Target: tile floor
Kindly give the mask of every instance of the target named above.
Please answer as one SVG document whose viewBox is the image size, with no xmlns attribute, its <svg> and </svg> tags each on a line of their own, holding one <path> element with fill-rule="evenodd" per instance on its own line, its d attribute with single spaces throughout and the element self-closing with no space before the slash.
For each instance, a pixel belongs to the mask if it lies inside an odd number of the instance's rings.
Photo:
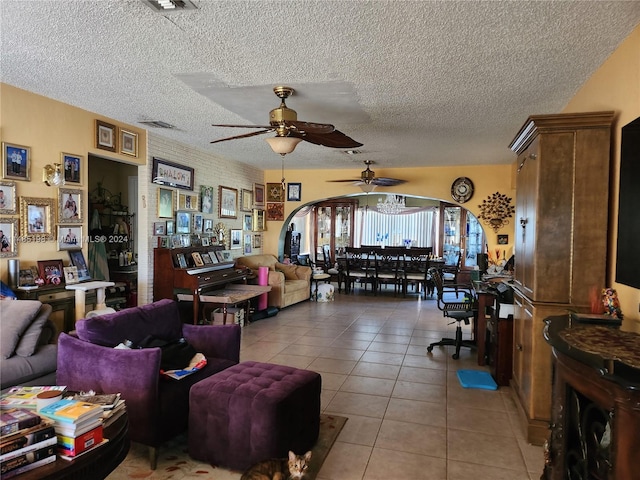
<svg viewBox="0 0 640 480">
<path fill-rule="evenodd" d="M 345 416 L 349 419 L 320 471 L 318 480 L 431 480 L 527 480 L 540 478 L 543 464 L 542 448 L 527 444 L 509 388 L 503 387 L 496 391 L 461 388 L 455 372 L 460 368 L 478 369 L 475 352 L 463 348 L 460 360 L 453 360 L 451 347 L 436 347 L 431 355 L 426 354 L 426 345 L 453 333 L 456 325 L 447 325 L 434 299 L 420 300 L 413 296 L 395 298 L 391 292 L 376 296 L 360 291 L 349 295 L 336 293 L 334 303 L 305 302 L 283 309 L 277 316 L 256 322 L 243 328 L 241 359 L 284 364 L 321 372 L 323 380 L 322 411 Z"/>
</svg>

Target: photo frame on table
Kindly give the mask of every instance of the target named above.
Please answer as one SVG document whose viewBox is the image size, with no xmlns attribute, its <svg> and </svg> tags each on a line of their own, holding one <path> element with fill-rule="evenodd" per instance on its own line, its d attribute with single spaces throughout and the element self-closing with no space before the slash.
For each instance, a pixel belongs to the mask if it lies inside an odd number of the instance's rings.
<svg viewBox="0 0 640 480">
<path fill-rule="evenodd" d="M 119 130 L 120 134 L 119 137 L 120 149 L 120 153 L 131 156 L 136 157 L 138 156 L 138 134 L 121 128 Z"/>
<path fill-rule="evenodd" d="M 96 136 L 96 148 L 105 150 L 113 152 L 116 152 L 117 141 L 116 130 L 116 126 L 100 120 L 96 120 L 96 126 L 95 130 Z"/>
<path fill-rule="evenodd" d="M 261 232 L 265 230 L 265 211 L 261 209 L 254 209 L 253 212 L 253 223 L 252 221 L 253 231 Z"/>
<path fill-rule="evenodd" d="M 216 251 L 212 250 L 208 252 L 212 262 L 212 264 L 216 264 L 219 263 L 219 260 L 216 254 Z"/>
<path fill-rule="evenodd" d="M 301 183 L 288 183 L 287 186 L 287 201 L 301 201 Z"/>
<path fill-rule="evenodd" d="M 16 205 L 16 183 L 12 181 L 6 181 L 0 180 L 0 214 L 17 214 Z"/>
<path fill-rule="evenodd" d="M 198 211 L 199 207 L 199 194 L 194 194 L 184 193 L 178 192 L 177 199 L 177 206 L 176 210 L 183 210 Z"/>
<path fill-rule="evenodd" d="M 69 153 L 61 152 L 61 161 L 64 171 L 65 184 L 71 184 L 80 185 L 82 177 L 84 157 L 80 155 L 71 154 Z"/>
<path fill-rule="evenodd" d="M 280 202 L 275 202 L 273 203 L 267 203 L 266 216 L 267 221 L 284 221 L 284 203 Z"/>
<path fill-rule="evenodd" d="M 31 286 L 36 285 L 36 278 L 38 278 L 38 273 L 36 267 L 33 266 L 28 268 L 19 270 L 19 277 L 18 286 Z"/>
<path fill-rule="evenodd" d="M 247 231 L 252 231 L 253 229 L 253 216 L 250 214 L 245 214 L 244 216 L 243 229 Z"/>
<path fill-rule="evenodd" d="M 82 225 L 57 225 L 57 237 L 58 241 L 57 246 L 58 251 L 76 249 L 82 246 L 83 237 L 82 232 Z"/>
<path fill-rule="evenodd" d="M 165 223 L 165 227 L 166 235 L 171 235 L 175 234 L 175 221 L 173 220 L 167 220 Z"/>
<path fill-rule="evenodd" d="M 64 283 L 63 263 L 61 259 L 54 260 L 37 261 L 39 277 L 44 280 L 45 285 L 60 285 Z"/>
<path fill-rule="evenodd" d="M 211 245 L 210 238 L 208 237 L 203 236 L 201 239 L 201 245 L 204 246 L 209 246 Z"/>
<path fill-rule="evenodd" d="M 153 157 L 151 180 L 154 183 L 186 190 L 194 190 L 194 169 L 190 167 L 182 165 L 155 157 Z"/>
<path fill-rule="evenodd" d="M 54 221 L 53 208 L 54 200 L 50 198 L 20 197 L 20 218 L 21 236 L 25 237 L 30 241 L 43 241 L 53 239 L 53 231 Z"/>
<path fill-rule="evenodd" d="M 176 201 L 175 196 L 175 190 L 167 188 L 158 187 L 158 218 L 173 218 L 174 212 L 174 205 Z"/>
<path fill-rule="evenodd" d="M 265 207 L 265 184 L 255 183 L 253 185 L 253 207 Z"/>
<path fill-rule="evenodd" d="M 177 211 L 176 214 L 176 234 L 189 234 L 191 231 L 191 212 L 185 211 Z"/>
<path fill-rule="evenodd" d="M 216 253 L 216 258 L 217 258 L 219 262 L 229 262 L 233 261 L 232 252 L 229 250 L 217 250 Z"/>
<path fill-rule="evenodd" d="M 509 238 L 508 234 L 501 234 L 497 235 L 497 243 L 500 245 L 507 245 L 509 242 Z"/>
<path fill-rule="evenodd" d="M 82 203 L 83 191 L 80 189 L 58 188 L 58 223 L 83 223 L 83 217 L 82 215 L 83 207 Z"/>
<path fill-rule="evenodd" d="M 259 234 L 254 234 L 253 237 L 253 248 L 256 249 L 262 248 L 262 236 Z"/>
<path fill-rule="evenodd" d="M 266 199 L 267 203 L 272 202 L 284 202 L 284 196 L 283 185 L 280 183 L 266 183 Z"/>
<path fill-rule="evenodd" d="M 223 186 L 219 186 L 219 218 L 228 218 L 237 219 L 238 189 Z"/>
<path fill-rule="evenodd" d="M 230 242 L 230 249 L 237 249 L 242 248 L 242 230 L 236 229 L 231 229 Z"/>
<path fill-rule="evenodd" d="M 0 220 L 0 258 L 8 258 L 17 256 L 17 246 L 18 224 L 18 218 L 2 217 Z"/>
<path fill-rule="evenodd" d="M 200 188 L 200 192 L 201 204 L 200 209 L 203 213 L 210 214 L 214 214 L 214 188 L 211 186 L 202 185 Z"/>
<path fill-rule="evenodd" d="M 90 280 L 91 278 L 83 253 L 81 249 L 75 250 L 69 250 L 68 254 L 72 265 L 77 267 L 79 280 L 80 281 Z"/>
<path fill-rule="evenodd" d="M 242 189 L 241 192 L 241 211 L 250 212 L 252 211 L 253 201 L 253 192 L 250 190 L 246 189 Z"/>
<path fill-rule="evenodd" d="M 63 267 L 64 276 L 65 280 L 65 283 L 69 285 L 79 283 L 79 277 L 78 270 L 76 266 L 70 266 L 66 267 Z"/>
<path fill-rule="evenodd" d="M 30 168 L 31 158 L 30 147 L 8 143 L 9 142 L 2 142 L 2 164 L 3 178 L 25 181 L 30 181 Z"/>
<path fill-rule="evenodd" d="M 166 222 L 161 221 L 159 222 L 154 222 L 153 225 L 154 236 L 160 236 L 165 235 L 167 234 L 166 229 Z"/>
</svg>

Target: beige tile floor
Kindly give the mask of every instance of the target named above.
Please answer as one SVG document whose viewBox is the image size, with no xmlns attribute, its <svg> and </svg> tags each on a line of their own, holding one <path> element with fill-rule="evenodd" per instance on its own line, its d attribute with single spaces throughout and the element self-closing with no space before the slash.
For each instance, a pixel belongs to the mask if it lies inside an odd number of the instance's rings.
<svg viewBox="0 0 640 480">
<path fill-rule="evenodd" d="M 274 317 L 254 322 L 243 329 L 241 359 L 284 364 L 320 372 L 323 380 L 322 407 L 323 412 L 343 415 L 349 419 L 320 471 L 319 480 L 464 480 L 527 480 L 540 478 L 543 463 L 542 448 L 527 444 L 509 388 L 503 387 L 496 391 L 461 388 L 455 373 L 460 368 L 478 369 L 475 352 L 463 348 L 460 360 L 453 360 L 451 347 L 436 347 L 431 355 L 426 354 L 426 345 L 453 333 L 456 325 L 449 325 L 437 308 L 434 299 L 420 300 L 416 296 L 394 297 L 391 291 L 378 296 L 360 291 L 349 295 L 336 293 L 334 303 L 305 302 L 283 309 Z"/>
</svg>

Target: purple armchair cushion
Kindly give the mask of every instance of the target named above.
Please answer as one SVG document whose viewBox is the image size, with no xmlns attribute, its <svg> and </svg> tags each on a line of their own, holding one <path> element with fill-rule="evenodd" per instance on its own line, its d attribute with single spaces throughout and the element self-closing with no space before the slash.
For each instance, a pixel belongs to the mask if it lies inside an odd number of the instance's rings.
<svg viewBox="0 0 640 480">
<path fill-rule="evenodd" d="M 126 339 L 130 340 L 136 345 L 149 335 L 168 340 L 179 339 L 182 335 L 182 324 L 177 304 L 174 300 L 164 299 L 153 303 L 138 307 L 128 308 L 117 312 L 79 320 L 76 324 L 77 336 L 82 340 L 95 344 L 110 347 L 114 347 Z"/>
</svg>

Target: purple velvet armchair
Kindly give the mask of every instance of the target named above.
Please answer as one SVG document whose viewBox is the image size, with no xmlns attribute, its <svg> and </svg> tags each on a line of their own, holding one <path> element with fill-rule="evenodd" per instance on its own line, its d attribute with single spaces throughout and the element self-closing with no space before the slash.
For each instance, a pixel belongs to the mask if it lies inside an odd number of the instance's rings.
<svg viewBox="0 0 640 480">
<path fill-rule="evenodd" d="M 182 324 L 177 303 L 171 300 L 161 300 L 144 306 L 125 309 L 118 312 L 80 320 L 76 324 L 76 333 L 60 335 L 58 345 L 57 382 L 71 390 L 93 390 L 97 392 L 120 392 L 126 403 L 130 423 L 129 430 L 131 440 L 149 446 L 151 468 L 155 470 L 157 459 L 157 446 L 188 428 L 189 390 L 193 384 L 239 362 L 241 328 L 237 325 L 214 326 Z M 169 340 L 183 337 L 207 358 L 207 364 L 203 369 L 180 380 L 172 380 L 160 376 L 161 349 L 157 348 L 139 349 L 113 349 L 127 338 L 136 344 L 150 334 Z"/>
</svg>

